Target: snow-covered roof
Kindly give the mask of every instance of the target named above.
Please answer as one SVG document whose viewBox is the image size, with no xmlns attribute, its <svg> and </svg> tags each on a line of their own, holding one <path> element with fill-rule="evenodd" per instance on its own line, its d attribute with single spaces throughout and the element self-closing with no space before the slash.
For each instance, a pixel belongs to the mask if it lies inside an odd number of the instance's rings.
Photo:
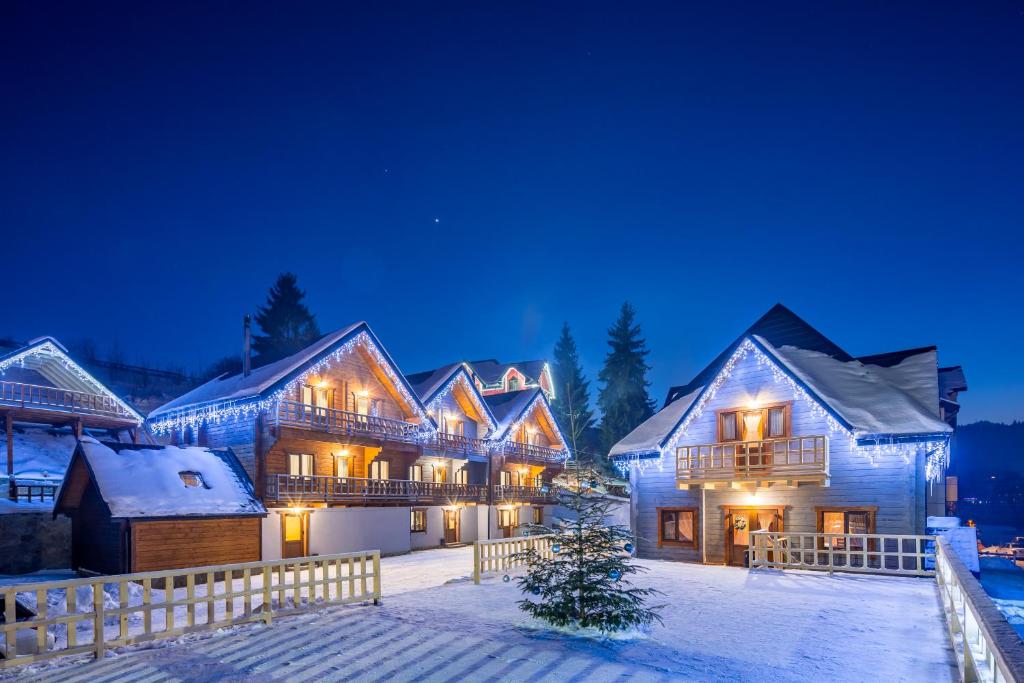
<svg viewBox="0 0 1024 683">
<path fill-rule="evenodd" d="M 256 498 L 248 478 L 231 452 L 197 447 L 141 447 L 102 443 L 90 437 L 83 437 L 75 456 L 82 458 L 113 518 L 264 515 L 267 511 Z M 187 487 L 181 476 L 181 472 L 195 472 L 201 476 L 203 485 Z M 70 477 L 58 492 L 56 509 L 61 512 Z"/>
<path fill-rule="evenodd" d="M 543 360 L 531 360 L 508 363 L 500 363 L 494 359 L 474 361 L 469 363 L 475 374 L 486 384 L 495 384 L 501 381 L 509 369 L 514 368 L 523 375 L 532 383 L 538 383 L 547 363 Z"/>
<path fill-rule="evenodd" d="M 613 446 L 610 452 L 610 456 L 622 455 L 629 453 L 659 453 L 663 440 L 669 435 L 703 390 L 703 387 L 698 387 L 689 394 L 678 398 L 637 427 Z"/>
<path fill-rule="evenodd" d="M 312 361 L 328 351 L 336 344 L 345 340 L 356 333 L 360 327 L 366 327 L 366 322 L 358 322 L 349 326 L 325 335 L 301 351 L 282 359 L 254 369 L 247 376 L 240 372 L 219 376 L 154 410 L 148 417 L 152 418 L 164 413 L 215 402 L 241 400 L 260 396 L 288 378 L 293 373 L 301 369 L 303 365 Z"/>
<path fill-rule="evenodd" d="M 430 405 L 448 387 L 461 380 L 462 384 L 483 421 L 487 423 L 488 429 L 492 431 L 497 430 L 497 421 L 484 397 L 463 363 L 454 363 L 435 370 L 409 375 L 405 377 L 424 405 L 433 409 Z"/>
<path fill-rule="evenodd" d="M 837 418 L 856 438 L 869 440 L 873 437 L 910 437 L 951 433 L 952 428 L 939 417 L 939 383 L 936 349 L 932 347 L 854 358 L 783 306 L 777 304 L 687 384 L 671 388 L 665 407 L 613 446 L 610 456 L 639 455 L 658 453 L 726 364 L 743 344 L 755 344 Z"/>
<path fill-rule="evenodd" d="M 494 439 L 503 439 L 513 425 L 527 414 L 536 404 L 546 415 L 551 428 L 561 444 L 566 445 L 565 438 L 551 412 L 546 396 L 540 388 L 532 388 L 519 391 L 488 395 L 484 399 L 496 421 L 497 425 L 494 434 Z"/>
<path fill-rule="evenodd" d="M 755 335 L 756 340 L 840 416 L 851 427 L 855 437 L 864 438 L 876 435 L 908 435 L 950 433 L 953 429 L 938 417 L 937 366 L 932 355 L 924 354 L 913 357 L 892 368 L 865 365 L 858 360 L 841 361 L 821 352 L 786 346 L 775 348 L 765 339 Z M 927 406 L 923 402 L 929 389 L 933 406 Z M 929 363 L 931 368 L 930 390 L 925 370 Z"/>
</svg>

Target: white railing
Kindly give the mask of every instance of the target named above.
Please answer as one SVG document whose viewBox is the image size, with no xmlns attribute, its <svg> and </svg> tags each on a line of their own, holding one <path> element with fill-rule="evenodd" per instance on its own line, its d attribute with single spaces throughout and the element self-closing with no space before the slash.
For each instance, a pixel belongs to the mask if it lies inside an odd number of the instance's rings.
<svg viewBox="0 0 1024 683">
<path fill-rule="evenodd" d="M 551 559 L 554 555 L 551 549 L 554 535 L 541 535 L 517 537 L 479 541 L 474 541 L 473 577 L 474 583 L 479 584 L 483 574 L 512 569 L 525 563 L 520 554 L 533 548 L 542 558 Z"/>
<path fill-rule="evenodd" d="M 681 484 L 706 482 L 747 481 L 762 479 L 798 479 L 806 477 L 826 478 L 829 472 L 828 461 L 828 437 L 820 435 L 815 435 L 745 442 L 727 442 L 677 447 L 677 481 Z"/>
<path fill-rule="evenodd" d="M 29 409 L 34 408 L 63 411 L 74 413 L 127 419 L 134 422 L 136 418 L 116 400 L 109 396 L 17 382 L 0 381 L 0 404 Z"/>
<path fill-rule="evenodd" d="M 141 573 L 0 586 L 5 608 L 0 628 L 0 669 L 66 656 L 88 654 L 101 659 L 106 649 L 259 620 L 269 625 L 273 617 L 314 609 L 322 606 L 381 600 L 380 551 L 362 552 Z M 18 620 L 18 599 L 36 614 Z"/>
<path fill-rule="evenodd" d="M 932 576 L 936 573 L 929 562 L 934 556 L 928 543 L 934 540 L 934 536 L 886 534 L 841 534 L 755 531 L 750 533 L 749 563 L 751 567 L 767 567 L 785 569 L 804 569 L 828 571 L 919 576 Z"/>
<path fill-rule="evenodd" d="M 936 577 L 944 609 L 952 645 L 956 656 L 961 680 L 998 683 L 1013 681 L 1024 681 L 1024 644 L 945 539 L 940 537 L 936 543 Z"/>
</svg>

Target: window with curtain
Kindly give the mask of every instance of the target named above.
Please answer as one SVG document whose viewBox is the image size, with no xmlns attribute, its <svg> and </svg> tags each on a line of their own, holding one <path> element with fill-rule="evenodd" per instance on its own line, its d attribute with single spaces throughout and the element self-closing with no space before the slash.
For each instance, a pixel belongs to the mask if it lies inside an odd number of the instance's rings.
<svg viewBox="0 0 1024 683">
<path fill-rule="evenodd" d="M 314 456 L 311 454 L 299 454 L 293 453 L 288 455 L 288 474 L 292 476 L 310 476 L 314 474 Z"/>
<path fill-rule="evenodd" d="M 771 438 L 785 438 L 789 433 L 789 412 L 786 405 L 779 405 L 753 410 L 731 410 L 719 413 L 719 442 L 740 441 L 754 441 Z"/>
<path fill-rule="evenodd" d="M 386 460 L 375 459 L 370 466 L 370 478 L 379 480 L 390 479 L 390 471 L 389 462 Z"/>
<path fill-rule="evenodd" d="M 335 456 L 335 464 L 336 476 L 344 478 L 350 476 L 349 463 L 349 458 L 346 456 Z"/>
<path fill-rule="evenodd" d="M 426 532 L 426 509 L 420 508 L 413 508 L 411 511 L 411 515 L 410 532 Z"/>
<path fill-rule="evenodd" d="M 463 485 L 468 484 L 468 468 L 462 467 L 455 472 L 455 483 Z"/>
<path fill-rule="evenodd" d="M 433 481 L 436 483 L 447 483 L 447 469 L 442 466 L 434 466 L 433 471 Z"/>
<path fill-rule="evenodd" d="M 767 430 L 767 436 L 770 438 L 781 438 L 786 436 L 786 411 L 785 407 L 774 407 L 768 409 Z"/>
<path fill-rule="evenodd" d="M 738 412 L 726 412 L 720 414 L 720 441 L 734 441 L 739 439 L 739 433 L 737 421 L 738 419 Z"/>
<path fill-rule="evenodd" d="M 870 510 L 840 510 L 824 510 L 819 512 L 818 529 L 819 533 L 832 534 L 870 534 L 874 532 L 874 512 Z M 824 548 L 846 549 L 847 538 L 839 538 L 825 538 L 822 542 Z M 864 550 L 864 538 L 849 538 L 850 550 Z"/>
<path fill-rule="evenodd" d="M 503 469 L 500 473 L 500 485 L 505 486 L 512 486 L 512 473 Z"/>
<path fill-rule="evenodd" d="M 543 507 L 533 507 L 533 524 L 540 525 L 544 524 L 544 511 Z"/>
<path fill-rule="evenodd" d="M 697 511 L 693 508 L 672 508 L 670 509 L 659 509 L 659 544 L 666 544 L 696 547 L 697 542 L 696 529 Z"/>
<path fill-rule="evenodd" d="M 423 466 L 418 464 L 410 465 L 409 472 L 409 479 L 412 481 L 423 481 Z"/>
</svg>

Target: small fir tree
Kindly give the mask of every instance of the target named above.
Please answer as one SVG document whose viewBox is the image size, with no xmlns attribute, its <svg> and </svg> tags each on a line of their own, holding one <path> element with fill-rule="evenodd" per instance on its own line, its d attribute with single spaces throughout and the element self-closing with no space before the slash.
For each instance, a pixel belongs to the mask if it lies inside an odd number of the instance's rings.
<svg viewBox="0 0 1024 683">
<path fill-rule="evenodd" d="M 302 301 L 306 293 L 297 287 L 297 277 L 291 273 L 283 273 L 277 279 L 274 285 L 270 290 L 265 305 L 258 308 L 255 318 L 264 335 L 253 335 L 252 348 L 256 355 L 254 365 L 264 365 L 300 351 L 321 336 L 314 316 Z"/>
<path fill-rule="evenodd" d="M 604 496 L 591 493 L 603 480 L 594 467 L 569 467 L 563 478 L 568 483 L 556 486 L 555 494 L 560 505 L 568 509 L 572 514 L 551 528 L 529 524 L 528 533 L 552 533 L 552 558 L 545 558 L 533 548 L 516 555 L 526 563 L 527 573 L 516 581 L 527 597 L 517 603 L 524 612 L 559 627 L 594 628 L 605 634 L 662 621 L 658 613 L 660 606 L 647 607 L 647 598 L 661 593 L 655 589 L 632 586 L 627 577 L 647 570 L 632 563 L 632 534 L 628 528 L 605 523 L 615 502 Z"/>
<path fill-rule="evenodd" d="M 584 377 L 575 341 L 566 322 L 563 326 L 561 334 L 554 348 L 552 373 L 555 386 L 555 398 L 552 404 L 552 410 L 562 432 L 583 451 L 590 453 L 599 445 L 592 442 L 595 420 L 590 406 L 589 381 Z"/>
</svg>

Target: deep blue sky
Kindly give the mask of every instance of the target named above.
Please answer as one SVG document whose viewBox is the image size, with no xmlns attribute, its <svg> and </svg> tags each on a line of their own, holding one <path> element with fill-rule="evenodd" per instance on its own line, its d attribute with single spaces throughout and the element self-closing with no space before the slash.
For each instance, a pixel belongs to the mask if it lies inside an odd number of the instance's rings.
<svg viewBox="0 0 1024 683">
<path fill-rule="evenodd" d="M 7 2 L 0 6 L 0 197 L 5 301 L 1 335 L 95 338 L 102 348 L 117 343 L 129 357 L 197 367 L 238 349 L 241 314 L 259 304 L 277 272 L 294 270 L 324 331 L 366 318 L 408 373 L 460 358 L 547 356 L 563 320 L 570 321 L 591 375 L 603 360 L 605 331 L 625 298 L 636 305 L 651 351 L 653 394 L 660 403 L 669 384 L 685 382 L 762 312 L 780 300 L 854 354 L 938 343 L 941 362 L 964 364 L 970 383 L 963 418 L 1024 419 L 1024 274 L 1024 15 L 1021 3 L 714 3 L 720 8 L 636 3 L 410 3 L 330 3 L 259 10 L 251 2 L 79 7 Z"/>
</svg>

